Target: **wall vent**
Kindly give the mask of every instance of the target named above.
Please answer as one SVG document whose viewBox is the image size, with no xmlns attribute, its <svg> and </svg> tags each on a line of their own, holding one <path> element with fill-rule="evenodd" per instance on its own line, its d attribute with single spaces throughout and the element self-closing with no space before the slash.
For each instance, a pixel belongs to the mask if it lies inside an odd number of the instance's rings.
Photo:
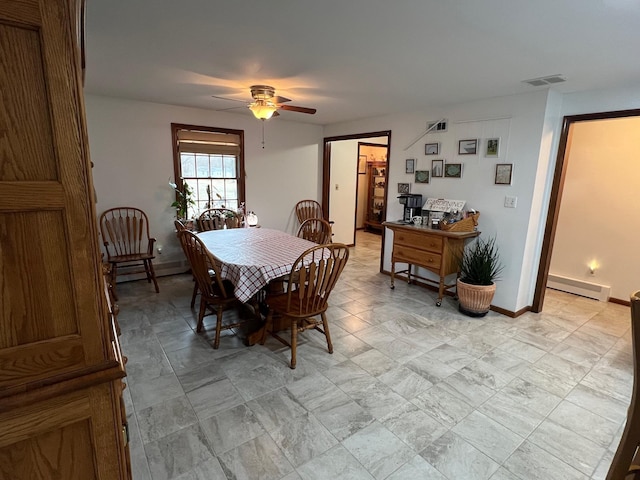
<svg viewBox="0 0 640 480">
<path fill-rule="evenodd" d="M 565 82 L 567 80 L 559 74 L 526 80 L 522 82 L 535 87 L 549 85 Z"/>
<path fill-rule="evenodd" d="M 432 129 L 430 128 L 434 127 L 433 129 L 428 132 L 431 133 L 438 133 L 447 132 L 448 122 L 447 120 L 443 120 L 443 121 L 438 122 L 437 126 L 435 121 L 429 122 L 427 124 L 427 130 Z"/>
<path fill-rule="evenodd" d="M 585 297 L 606 302 L 609 298 L 611 288 L 607 286 L 561 276 L 557 275 L 549 274 L 547 281 L 547 287 L 553 289 L 575 294 Z"/>
</svg>

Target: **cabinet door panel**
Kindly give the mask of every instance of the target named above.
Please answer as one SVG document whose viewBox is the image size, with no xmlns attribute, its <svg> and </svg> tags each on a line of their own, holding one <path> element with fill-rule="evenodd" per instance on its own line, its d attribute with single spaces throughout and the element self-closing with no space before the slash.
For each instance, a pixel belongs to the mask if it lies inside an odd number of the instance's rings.
<svg viewBox="0 0 640 480">
<path fill-rule="evenodd" d="M 61 211 L 46 212 L 0 213 L 0 268 L 4 273 L 4 278 L 12 279 L 3 287 L 3 307 L 0 313 L 0 349 L 21 345 L 75 333 L 79 331 L 75 314 L 73 293 L 71 287 L 70 262 L 68 257 L 61 255 L 60 246 L 65 244 L 64 218 Z"/>
<path fill-rule="evenodd" d="M 8 411 L 0 412 L 0 480 L 54 479 L 65 480 L 120 479 L 128 478 L 124 464 L 125 447 L 117 441 L 123 438 L 124 413 L 120 413 L 119 405 L 121 392 L 114 383 L 107 383 Z"/>
<path fill-rule="evenodd" d="M 0 136 L 0 151 L 5 152 L 0 166 L 0 181 L 31 180 L 54 180 L 58 177 L 54 158 L 51 119 L 49 114 L 45 75 L 42 63 L 42 54 L 38 30 L 6 24 L 0 26 L 0 57 L 5 68 L 0 69 L 0 83 L 8 94 L 0 112 L 0 131 L 7 133 Z"/>
<path fill-rule="evenodd" d="M 89 480 L 96 479 L 91 442 L 89 421 L 80 421 L 4 448 L 0 449 L 0 478 L 15 480 L 49 480 L 53 479 L 68 480 Z"/>
<path fill-rule="evenodd" d="M 74 23 L 71 2 L 60 0 L 17 0 L 0 5 L 0 83 L 2 90 L 0 99 L 0 211 L 0 397 L 53 376 L 90 367 L 95 372 L 113 356 L 109 348 L 106 308 L 102 300 L 99 252 L 81 97 L 77 45 L 73 39 Z"/>
</svg>

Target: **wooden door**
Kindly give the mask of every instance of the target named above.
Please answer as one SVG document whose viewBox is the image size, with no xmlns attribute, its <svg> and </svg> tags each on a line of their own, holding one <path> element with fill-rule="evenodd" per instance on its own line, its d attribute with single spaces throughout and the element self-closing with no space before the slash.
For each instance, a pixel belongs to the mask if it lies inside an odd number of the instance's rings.
<svg viewBox="0 0 640 480">
<path fill-rule="evenodd" d="M 54 376 L 58 380 L 113 367 L 113 355 L 109 342 L 106 311 L 101 296 L 97 234 L 82 104 L 79 68 L 79 50 L 73 34 L 76 28 L 74 6 L 64 0 L 16 0 L 0 4 L 0 130 L 0 398 L 46 384 Z"/>
</svg>

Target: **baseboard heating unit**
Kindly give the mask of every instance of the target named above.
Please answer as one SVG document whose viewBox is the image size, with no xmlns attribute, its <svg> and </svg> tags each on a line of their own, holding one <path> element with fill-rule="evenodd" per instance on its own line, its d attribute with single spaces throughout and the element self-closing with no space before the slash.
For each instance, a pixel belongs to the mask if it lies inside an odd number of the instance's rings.
<svg viewBox="0 0 640 480">
<path fill-rule="evenodd" d="M 611 286 L 607 286 L 561 276 L 557 275 L 549 274 L 547 280 L 547 287 L 550 288 L 602 301 L 608 301 L 610 294 Z"/>
</svg>

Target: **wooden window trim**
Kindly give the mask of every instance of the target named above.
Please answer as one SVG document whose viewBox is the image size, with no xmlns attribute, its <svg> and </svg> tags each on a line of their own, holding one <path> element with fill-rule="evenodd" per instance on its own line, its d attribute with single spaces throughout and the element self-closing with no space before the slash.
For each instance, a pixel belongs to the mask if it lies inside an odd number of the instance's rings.
<svg viewBox="0 0 640 480">
<path fill-rule="evenodd" d="M 173 157 L 175 181 L 178 190 L 182 191 L 183 187 L 179 146 L 179 131 L 189 130 L 237 135 L 239 140 L 238 166 L 238 203 L 246 203 L 245 177 L 246 177 L 244 157 L 244 131 L 225 128 L 186 124 L 171 123 L 171 133 Z M 176 193 L 176 201 L 178 197 Z"/>
</svg>

